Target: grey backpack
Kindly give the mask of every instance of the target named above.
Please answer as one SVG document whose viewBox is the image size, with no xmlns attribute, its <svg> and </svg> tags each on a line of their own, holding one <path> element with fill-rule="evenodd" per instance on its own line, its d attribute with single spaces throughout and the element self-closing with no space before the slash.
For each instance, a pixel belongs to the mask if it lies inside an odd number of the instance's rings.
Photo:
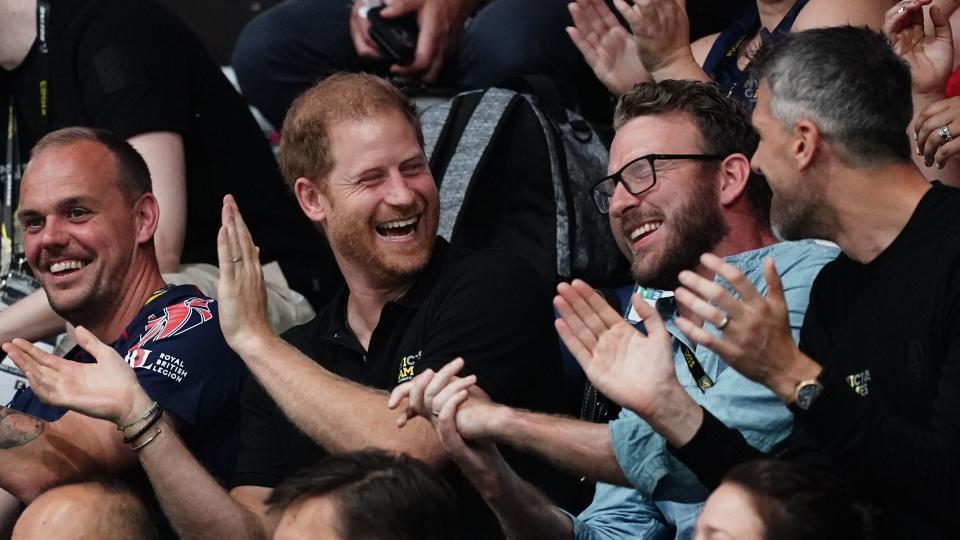
<svg viewBox="0 0 960 540">
<path fill-rule="evenodd" d="M 478 248 L 495 247 L 515 252 L 533 264 L 550 283 L 579 277 L 598 287 L 630 282 L 627 262 L 616 247 L 606 216 L 598 213 L 588 189 L 606 173 L 608 151 L 595 130 L 580 116 L 563 108 L 547 91 L 532 95 L 498 88 L 460 93 L 446 102 L 426 108 L 421 116 L 427 155 L 440 191 L 440 235 L 453 243 Z"/>
</svg>

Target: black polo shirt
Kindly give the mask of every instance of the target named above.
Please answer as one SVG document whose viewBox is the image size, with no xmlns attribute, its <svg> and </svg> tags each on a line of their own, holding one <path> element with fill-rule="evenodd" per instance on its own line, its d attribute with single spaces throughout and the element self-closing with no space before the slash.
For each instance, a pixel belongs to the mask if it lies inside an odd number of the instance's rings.
<svg viewBox="0 0 960 540">
<path fill-rule="evenodd" d="M 479 387 L 500 403 L 534 410 L 573 413 L 563 408 L 572 401 L 560 393 L 562 371 L 549 290 L 531 265 L 511 253 L 490 250 L 470 251 L 451 246 L 439 237 L 432 258 L 407 295 L 384 306 L 378 325 L 372 334 L 368 351 L 364 351 L 345 321 L 348 291 L 345 287 L 314 320 L 286 332 L 283 338 L 331 372 L 367 386 L 389 390 L 428 368 L 436 370 L 460 355 L 466 362 L 462 375 L 476 374 Z M 326 452 L 289 422 L 266 392 L 252 379 L 243 397 L 243 426 L 240 456 L 233 484 L 273 487 L 300 468 L 311 465 Z M 473 538 L 496 538 L 499 528 L 492 514 L 451 464 L 444 472 L 458 493 L 463 520 Z M 563 503 L 575 487 L 571 480 L 532 458 L 504 452 L 518 473 Z"/>
</svg>

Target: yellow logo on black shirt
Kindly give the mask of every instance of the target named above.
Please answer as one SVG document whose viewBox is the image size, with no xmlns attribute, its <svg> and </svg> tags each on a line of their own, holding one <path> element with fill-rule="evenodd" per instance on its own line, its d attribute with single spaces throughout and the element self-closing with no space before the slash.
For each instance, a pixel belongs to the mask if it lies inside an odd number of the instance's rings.
<svg viewBox="0 0 960 540">
<path fill-rule="evenodd" d="M 414 371 L 415 363 L 422 357 L 422 350 L 413 355 L 408 355 L 401 358 L 401 365 L 398 372 L 397 385 L 410 380 L 414 377 Z"/>
</svg>

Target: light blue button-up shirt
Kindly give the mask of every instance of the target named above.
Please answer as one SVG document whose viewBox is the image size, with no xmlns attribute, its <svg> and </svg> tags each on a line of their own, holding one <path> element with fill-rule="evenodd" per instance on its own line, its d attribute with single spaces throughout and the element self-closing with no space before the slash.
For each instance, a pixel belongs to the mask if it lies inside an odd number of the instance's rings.
<svg viewBox="0 0 960 540">
<path fill-rule="evenodd" d="M 695 475 L 669 452 L 666 441 L 634 412 L 624 409 L 618 419 L 609 424 L 611 440 L 619 464 L 632 488 L 598 483 L 594 500 L 574 521 L 575 539 L 687 539 L 693 536 L 694 523 L 709 492 L 697 479 Z M 786 407 L 769 389 L 742 376 L 708 348 L 695 346 L 675 327 L 676 305 L 671 296 L 656 300 L 656 306 L 673 338 L 675 365 L 679 381 L 691 396 L 725 424 L 739 430 L 750 445 L 767 452 L 791 432 L 792 416 Z M 793 336 L 797 340 L 809 299 L 810 288 L 821 267 L 835 258 L 840 251 L 834 246 L 820 241 L 806 240 L 797 242 L 785 242 L 727 257 L 726 261 L 740 269 L 751 283 L 764 295 L 767 289 L 763 274 L 763 260 L 773 257 L 783 284 Z M 703 392 L 696 384 L 680 350 L 680 340 L 692 350 L 715 385 Z M 718 332 L 708 324 L 708 331 Z M 733 289 L 717 278 L 729 290 Z"/>
</svg>

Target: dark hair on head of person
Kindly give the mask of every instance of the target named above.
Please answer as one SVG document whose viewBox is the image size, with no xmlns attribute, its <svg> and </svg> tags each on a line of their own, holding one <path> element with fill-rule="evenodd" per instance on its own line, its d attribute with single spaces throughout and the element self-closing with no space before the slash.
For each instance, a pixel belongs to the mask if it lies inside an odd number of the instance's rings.
<svg viewBox="0 0 960 540">
<path fill-rule="evenodd" d="M 272 512 L 284 510 L 314 497 L 329 496 L 333 499 L 337 515 L 335 529 L 340 537 L 347 540 L 362 539 L 391 540 L 454 540 L 461 537 L 458 521 L 456 497 L 452 489 L 436 472 L 423 462 L 402 454 L 393 454 L 375 449 L 345 454 L 329 455 L 311 467 L 300 471 L 276 487 L 266 502 Z"/>
<path fill-rule="evenodd" d="M 287 113 L 281 130 L 280 153 L 280 169 L 287 184 L 292 189 L 296 180 L 301 177 L 308 178 L 324 190 L 326 184 L 325 179 L 334 166 L 331 150 L 331 128 L 335 123 L 346 120 L 357 121 L 390 111 L 400 112 L 413 128 L 420 146 L 424 145 L 421 124 L 416 105 L 397 88 L 387 81 L 377 76 L 361 73 L 338 73 L 328 77 L 303 93 L 293 102 Z"/>
<path fill-rule="evenodd" d="M 740 103 L 726 96 L 716 84 L 695 81 L 665 80 L 658 83 L 641 83 L 619 98 L 614 114 L 614 128 L 618 130 L 632 119 L 643 116 L 676 113 L 686 113 L 694 122 L 701 134 L 703 153 L 721 155 L 741 154 L 750 159 L 757 147 L 760 138 L 750 122 L 749 115 Z M 759 227 L 769 227 L 769 216 L 772 193 L 764 177 L 751 171 L 745 192 L 746 199 Z M 706 162 L 703 167 L 717 167 L 716 163 Z"/>
<path fill-rule="evenodd" d="M 859 502 L 853 489 L 835 475 L 820 469 L 786 461 L 768 459 L 745 462 L 730 470 L 722 482 L 736 484 L 747 492 L 765 528 L 764 538 L 771 540 L 869 540 L 874 538 L 873 524 L 874 515 L 872 510 Z"/>
<path fill-rule="evenodd" d="M 31 150 L 31 159 L 50 149 L 61 148 L 78 142 L 87 141 L 98 143 L 107 149 L 113 157 L 116 169 L 116 181 L 127 202 L 132 204 L 145 193 L 152 192 L 152 185 L 150 173 L 146 163 L 141 155 L 125 139 L 106 130 L 86 127 L 68 127 L 51 132 L 40 139 Z"/>
<path fill-rule="evenodd" d="M 770 89 L 770 113 L 784 129 L 791 130 L 798 121 L 807 119 L 815 124 L 843 163 L 851 167 L 881 165 L 911 160 L 907 128 L 913 114 L 910 68 L 903 59 L 897 56 L 883 35 L 864 27 L 841 26 L 814 29 L 781 36 L 771 45 L 762 48 L 751 64 L 758 79 L 766 82 Z"/>
</svg>

